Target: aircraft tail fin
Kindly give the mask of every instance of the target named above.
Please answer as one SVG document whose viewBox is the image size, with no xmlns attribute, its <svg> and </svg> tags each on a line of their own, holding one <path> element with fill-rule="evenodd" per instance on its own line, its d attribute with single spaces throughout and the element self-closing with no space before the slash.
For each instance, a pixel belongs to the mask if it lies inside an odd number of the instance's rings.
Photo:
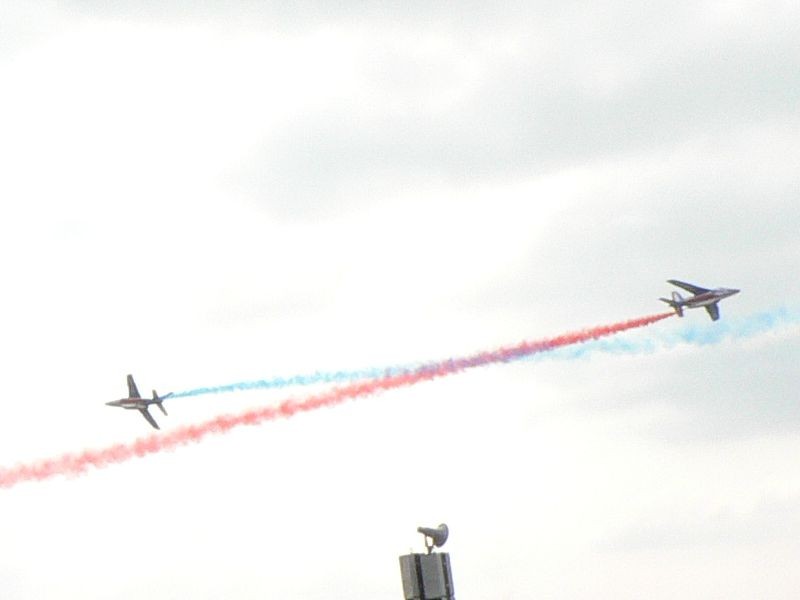
<svg viewBox="0 0 800 600">
<path fill-rule="evenodd" d="M 153 390 L 153 398 L 156 402 L 155 403 L 159 408 L 161 411 L 165 416 L 168 414 L 166 410 L 163 405 L 163 401 L 166 396 L 163 398 L 159 398 L 158 394 L 157 394 L 156 390 Z"/>
<path fill-rule="evenodd" d="M 676 313 L 679 317 L 683 317 L 683 299 L 678 292 L 672 292 L 672 299 L 660 298 L 660 300 L 670 305 L 674 309 Z"/>
</svg>

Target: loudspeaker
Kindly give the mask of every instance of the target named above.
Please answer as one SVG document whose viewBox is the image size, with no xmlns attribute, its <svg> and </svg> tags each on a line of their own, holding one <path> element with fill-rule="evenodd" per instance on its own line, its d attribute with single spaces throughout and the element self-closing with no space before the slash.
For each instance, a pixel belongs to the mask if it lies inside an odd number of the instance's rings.
<svg viewBox="0 0 800 600">
<path fill-rule="evenodd" d="M 422 527 L 418 527 L 417 531 L 431 540 L 431 545 L 428 545 L 426 538 L 426 547 L 430 548 L 431 546 L 440 547 L 447 541 L 449 533 L 447 525 L 443 523 L 436 528 Z"/>
</svg>

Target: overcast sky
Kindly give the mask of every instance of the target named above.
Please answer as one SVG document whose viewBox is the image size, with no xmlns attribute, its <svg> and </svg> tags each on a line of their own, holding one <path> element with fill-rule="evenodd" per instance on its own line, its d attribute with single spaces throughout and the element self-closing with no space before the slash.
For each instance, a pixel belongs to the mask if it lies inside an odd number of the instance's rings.
<svg viewBox="0 0 800 600">
<path fill-rule="evenodd" d="M 624 336 L 639 352 L 598 352 L 497 366 L 206 439 L 202 443 L 87 473 L 0 490 L 0 595 L 3 599 L 282 598 L 366 600 L 403 597 L 397 555 L 423 549 L 416 527 L 445 521 L 458 599 L 794 598 L 800 585 L 800 411 L 798 407 L 800 274 L 800 10 L 796 2 L 651 2 L 349 3 L 185 2 L 7 2 L 0 20 L 0 262 L 0 352 L 5 410 L 0 421 L 0 467 L 133 440 L 151 432 L 139 415 L 102 404 L 126 395 L 125 375 L 133 372 L 141 391 L 169 392 L 248 380 L 445 358 L 664 311 L 669 278 L 743 290 L 722 304 L 718 324 L 697 310 Z M 169 417 L 153 412 L 163 431 L 310 393 L 296 388 L 168 400 Z M 747 324 L 783 308 L 794 316 L 754 334 Z M 679 341 L 713 334 L 721 326 L 727 333 L 709 345 Z"/>
</svg>

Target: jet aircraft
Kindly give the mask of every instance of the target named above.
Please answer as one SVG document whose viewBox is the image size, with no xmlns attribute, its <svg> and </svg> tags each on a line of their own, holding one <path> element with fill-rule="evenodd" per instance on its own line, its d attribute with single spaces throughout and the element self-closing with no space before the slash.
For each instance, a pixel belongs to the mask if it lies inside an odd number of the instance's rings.
<svg viewBox="0 0 800 600">
<path fill-rule="evenodd" d="M 162 402 L 173 394 L 172 393 L 159 397 L 156 391 L 153 390 L 153 399 L 142 398 L 134 381 L 133 375 L 127 375 L 128 392 L 128 397 L 113 401 L 107 402 L 106 405 L 139 410 L 142 415 L 154 429 L 160 429 L 160 428 L 148 410 L 149 405 L 156 404 L 166 416 L 167 414 Z"/>
<path fill-rule="evenodd" d="M 672 299 L 661 298 L 659 299 L 670 305 L 675 311 L 678 316 L 682 317 L 684 308 L 691 308 L 704 307 L 713 321 L 719 320 L 719 313 L 718 302 L 741 291 L 737 289 L 722 288 L 708 289 L 676 280 L 668 280 L 668 283 L 682 288 L 692 293 L 694 295 L 685 299 L 676 291 L 672 291 Z"/>
</svg>

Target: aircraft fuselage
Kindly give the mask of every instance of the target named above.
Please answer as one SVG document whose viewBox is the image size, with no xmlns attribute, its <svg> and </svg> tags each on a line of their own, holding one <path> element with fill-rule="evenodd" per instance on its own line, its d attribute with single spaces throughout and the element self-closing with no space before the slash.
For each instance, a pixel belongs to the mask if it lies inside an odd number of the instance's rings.
<svg viewBox="0 0 800 600">
<path fill-rule="evenodd" d="M 154 402 L 152 400 L 137 398 L 125 398 L 114 401 L 107 402 L 106 405 L 120 407 L 127 409 L 138 409 L 146 408 Z"/>
<path fill-rule="evenodd" d="M 683 299 L 683 305 L 692 308 L 709 306 L 723 299 L 732 296 L 740 291 L 736 289 L 718 288 L 694 296 Z"/>
</svg>

